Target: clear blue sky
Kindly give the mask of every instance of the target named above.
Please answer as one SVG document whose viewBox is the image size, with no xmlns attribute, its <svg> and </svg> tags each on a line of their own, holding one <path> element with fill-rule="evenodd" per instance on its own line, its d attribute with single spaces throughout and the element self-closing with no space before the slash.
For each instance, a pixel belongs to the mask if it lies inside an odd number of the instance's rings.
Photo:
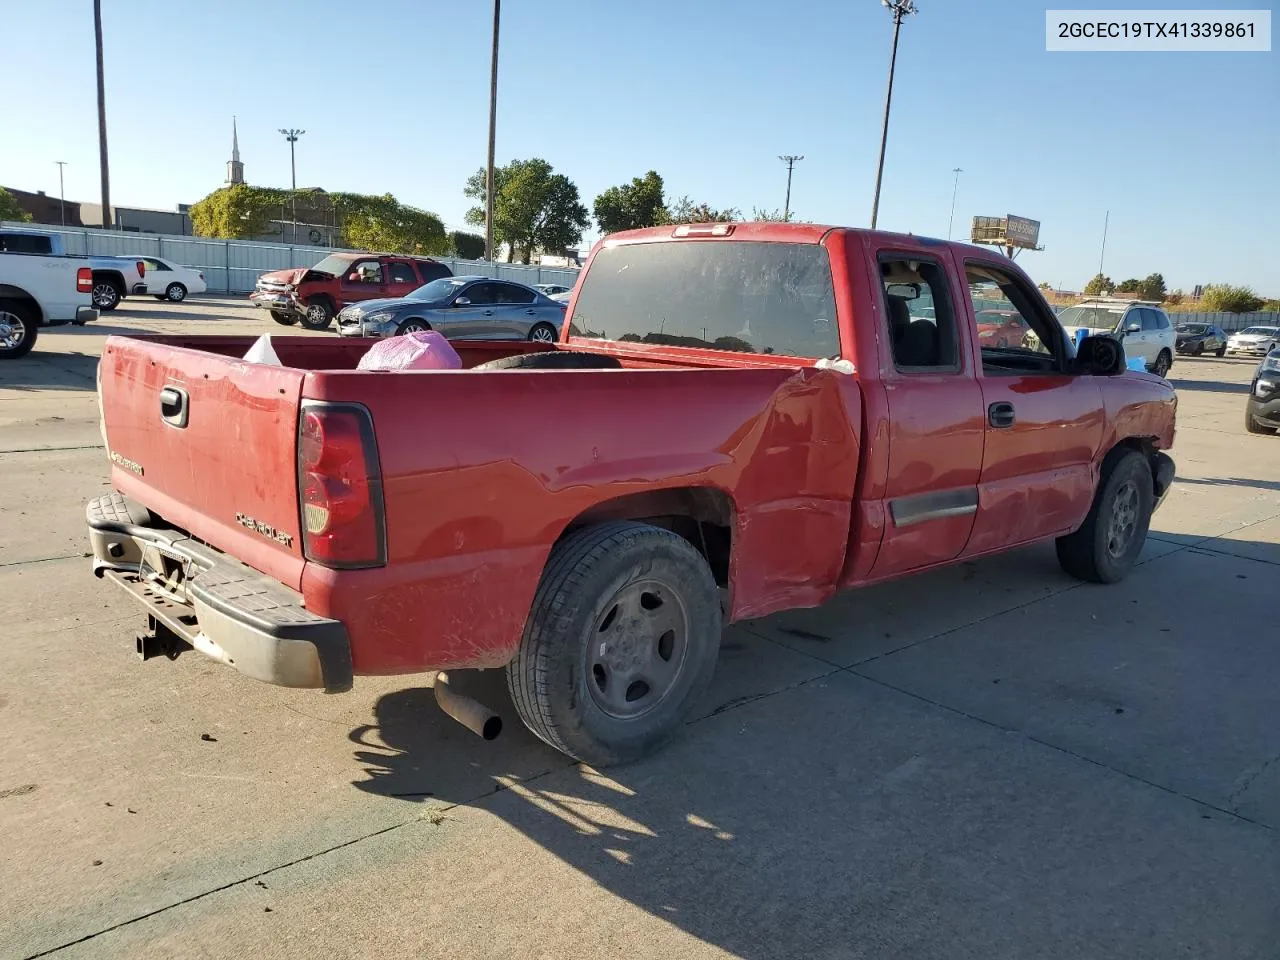
<svg viewBox="0 0 1280 960">
<path fill-rule="evenodd" d="M 1046 54 L 1043 11 L 1050 4 L 1018 0 L 919 0 L 922 11 L 903 26 L 880 219 L 887 229 L 946 235 L 954 167 L 963 167 L 955 216 L 958 237 L 973 215 L 1014 213 L 1041 220 L 1044 252 L 1020 254 L 1019 261 L 1035 279 L 1078 290 L 1097 269 L 1104 211 L 1111 210 L 1105 271 L 1116 280 L 1160 270 L 1172 288 L 1210 282 L 1249 283 L 1265 295 L 1280 296 L 1280 53 Z M 497 153 L 499 162 L 541 155 L 578 184 L 587 207 L 600 190 L 654 168 L 666 179 L 668 194 L 744 210 L 781 207 L 786 183 L 779 154 L 804 154 L 796 169 L 791 206 L 803 220 L 865 226 L 869 217 L 891 32 L 890 14 L 875 0 L 602 0 L 573 4 L 505 0 L 503 14 Z M 113 203 L 164 208 L 197 200 L 223 181 L 234 113 L 249 183 L 288 186 L 289 153 L 278 126 L 306 128 L 298 150 L 298 184 L 361 192 L 388 192 L 460 226 L 467 206 L 462 182 L 485 161 L 487 126 L 490 5 L 483 1 L 383 0 L 370 6 L 332 0 L 185 0 L 161 5 L 103 0 Z M 67 198 L 96 202 L 99 194 L 91 0 L 2 1 L 9 88 L 0 105 L 0 184 L 57 195 L 57 160 L 66 160 Z M 1198 0 L 1199 7 L 1248 5 Z"/>
</svg>

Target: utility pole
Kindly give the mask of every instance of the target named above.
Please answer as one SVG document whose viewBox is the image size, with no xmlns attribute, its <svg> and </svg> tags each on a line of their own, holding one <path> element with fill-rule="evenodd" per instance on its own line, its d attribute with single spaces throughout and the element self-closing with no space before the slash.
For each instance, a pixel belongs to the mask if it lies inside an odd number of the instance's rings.
<svg viewBox="0 0 1280 960">
<path fill-rule="evenodd" d="M 892 11 L 894 23 L 894 29 L 881 140 L 873 203 L 870 227 L 876 229 L 886 146 L 896 59 L 900 28 L 904 17 L 917 12 L 913 0 L 881 0 L 882 4 Z"/>
<path fill-rule="evenodd" d="M 296 170 L 295 145 L 299 137 L 305 134 L 306 130 L 289 128 L 290 129 L 280 128 L 278 132 L 285 136 L 290 145 L 291 163 L 291 191 L 293 234 L 293 242 L 297 243 L 296 182 Z"/>
<path fill-rule="evenodd" d="M 789 207 L 793 167 L 796 162 L 804 159 L 804 155 L 782 155 L 778 158 L 787 165 L 787 179 L 786 198 L 784 206 L 784 222 L 789 222 Z"/>
<path fill-rule="evenodd" d="M 1103 265 L 1105 254 L 1105 245 L 1109 222 L 1109 209 L 1104 217 L 1104 229 L 1102 239 L 1098 275 L 1103 276 Z"/>
<path fill-rule="evenodd" d="M 107 144 L 102 26 L 101 13 L 101 0 L 94 0 L 94 19 L 95 35 L 100 158 L 102 223 L 102 227 L 108 229 L 112 226 L 112 212 L 110 203 L 108 151 Z"/>
<path fill-rule="evenodd" d="M 62 161 L 54 161 L 59 167 L 60 195 L 60 217 L 62 226 L 66 226 L 65 211 L 64 168 L 66 163 Z"/>
<path fill-rule="evenodd" d="M 947 237 L 948 241 L 951 239 L 957 193 L 958 191 L 958 179 L 963 170 L 957 167 L 953 169 L 954 178 L 953 193 Z"/>
<path fill-rule="evenodd" d="M 494 0 L 493 11 L 493 27 L 491 61 L 491 78 L 488 145 L 486 176 L 485 256 L 486 261 L 493 262 L 495 258 L 494 243 L 495 165 L 497 88 L 500 26 L 500 0 Z"/>
</svg>

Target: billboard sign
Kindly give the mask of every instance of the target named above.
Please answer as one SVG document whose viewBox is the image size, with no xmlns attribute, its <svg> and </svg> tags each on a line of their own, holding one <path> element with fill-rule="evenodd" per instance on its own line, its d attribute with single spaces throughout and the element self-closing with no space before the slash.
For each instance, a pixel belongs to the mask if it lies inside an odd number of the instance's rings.
<svg viewBox="0 0 1280 960">
<path fill-rule="evenodd" d="M 1037 246 L 1040 222 L 1012 215 L 1006 217 L 1005 238 L 1008 245 L 1034 250 Z"/>
</svg>

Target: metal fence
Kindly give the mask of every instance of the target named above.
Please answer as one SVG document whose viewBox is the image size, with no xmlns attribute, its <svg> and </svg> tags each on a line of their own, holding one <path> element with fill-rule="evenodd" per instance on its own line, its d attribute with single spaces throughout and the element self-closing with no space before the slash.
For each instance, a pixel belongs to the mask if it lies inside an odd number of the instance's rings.
<svg viewBox="0 0 1280 960">
<path fill-rule="evenodd" d="M 1194 311 L 1165 311 L 1174 328 L 1189 323 L 1215 324 L 1228 333 L 1236 332 L 1252 326 L 1269 326 L 1280 327 L 1280 312 L 1272 311 L 1259 311 L 1247 313 L 1210 312 Z M 1053 309 L 1059 314 L 1070 305 L 1054 305 Z"/>
<path fill-rule="evenodd" d="M 144 234 L 94 229 L 54 227 L 36 224 L 3 222 L 0 227 L 61 236 L 66 254 L 76 256 L 153 256 L 167 259 L 203 272 L 211 293 L 246 293 L 252 291 L 259 275 L 272 270 L 312 266 L 332 253 L 365 252 L 335 248 L 230 240 L 219 240 L 176 235 Z M 578 270 L 469 260 L 447 257 L 435 257 L 458 275 L 480 275 L 528 284 L 553 283 L 572 287 L 578 279 Z"/>
</svg>

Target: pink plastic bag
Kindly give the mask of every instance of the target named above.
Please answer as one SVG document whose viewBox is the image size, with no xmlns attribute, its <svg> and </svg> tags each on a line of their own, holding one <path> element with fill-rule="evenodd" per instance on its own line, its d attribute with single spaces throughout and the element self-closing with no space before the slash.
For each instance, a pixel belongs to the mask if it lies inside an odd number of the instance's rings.
<svg viewBox="0 0 1280 960">
<path fill-rule="evenodd" d="M 376 343 L 359 361 L 357 369 L 364 371 L 430 370 L 462 369 L 461 358 L 445 337 L 434 331 L 421 331 L 388 338 Z"/>
</svg>

